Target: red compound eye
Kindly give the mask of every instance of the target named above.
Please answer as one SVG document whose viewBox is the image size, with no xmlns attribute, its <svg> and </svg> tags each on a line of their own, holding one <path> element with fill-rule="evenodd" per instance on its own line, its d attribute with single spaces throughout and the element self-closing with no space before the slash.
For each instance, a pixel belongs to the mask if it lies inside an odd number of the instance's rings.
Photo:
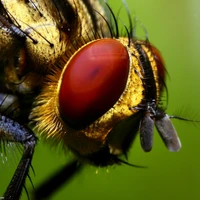
<svg viewBox="0 0 200 200">
<path fill-rule="evenodd" d="M 88 44 L 75 54 L 69 63 L 64 73 L 63 73 L 59 96 L 59 107 L 62 117 L 69 123 L 74 126 L 86 126 L 100 117 L 114 105 L 124 91 L 127 81 L 129 70 L 129 56 L 125 47 L 119 42 L 113 39 L 101 39 Z"/>
</svg>

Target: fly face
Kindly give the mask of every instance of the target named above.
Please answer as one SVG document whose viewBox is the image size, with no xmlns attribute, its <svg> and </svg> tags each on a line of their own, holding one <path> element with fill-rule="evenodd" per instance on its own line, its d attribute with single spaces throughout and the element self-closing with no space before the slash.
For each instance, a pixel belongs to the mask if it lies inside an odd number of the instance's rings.
<svg viewBox="0 0 200 200">
<path fill-rule="evenodd" d="M 12 142 L 20 142 L 24 147 L 24 154 L 11 183 L 5 194 L 5 200 L 10 196 L 14 199 L 18 199 L 28 173 L 37 139 L 31 128 L 25 126 L 31 123 L 34 129 L 47 140 L 50 138 L 63 144 L 72 151 L 80 162 L 87 162 L 100 167 L 116 164 L 125 163 L 119 156 L 126 155 L 138 131 L 140 132 L 141 144 L 144 151 L 150 151 L 152 147 L 153 135 L 153 128 L 156 127 L 166 145 L 170 151 L 178 151 L 181 146 L 179 139 L 169 117 L 162 109 L 159 104 L 162 91 L 165 87 L 165 71 L 164 64 L 159 52 L 148 40 L 144 41 L 138 40 L 132 35 L 131 23 L 126 38 L 119 36 L 118 25 L 114 14 L 109 10 L 115 23 L 114 30 L 107 20 L 103 9 L 98 2 L 94 1 L 31 1 L 11 3 L 7 1 L 1 1 L 1 25 L 2 69 L 1 81 L 3 86 L 1 107 L 2 113 L 0 126 L 1 130 L 0 139 Z M 11 116 L 3 114 L 6 106 L 14 105 L 17 101 L 18 105 L 10 110 Z M 10 104 L 7 94 L 15 95 Z M 13 118 L 12 113 L 18 108 L 18 113 Z M 72 164 L 76 168 L 78 161 Z M 15 185 L 20 186 L 15 189 Z"/>
</svg>

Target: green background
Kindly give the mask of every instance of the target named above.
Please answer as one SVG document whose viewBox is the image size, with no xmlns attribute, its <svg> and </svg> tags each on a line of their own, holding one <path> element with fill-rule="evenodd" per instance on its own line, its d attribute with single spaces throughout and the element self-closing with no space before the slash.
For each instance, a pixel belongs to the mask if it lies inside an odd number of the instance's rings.
<svg viewBox="0 0 200 200">
<path fill-rule="evenodd" d="M 131 163 L 148 166 L 148 169 L 139 169 L 124 165 L 101 169 L 90 166 L 86 166 L 86 168 L 67 185 L 63 187 L 50 199 L 54 200 L 63 199 L 111 200 L 131 199 L 144 200 L 149 199 L 159 200 L 200 199 L 200 124 L 189 123 L 177 120 L 173 120 L 174 124 L 182 142 L 182 149 L 176 153 L 171 153 L 166 149 L 156 131 L 153 150 L 149 153 L 144 153 L 141 149 L 138 137 L 129 153 L 129 162 Z M 177 114 L 191 118 L 200 118 L 200 110 L 199 106 L 200 96 L 199 80 L 200 70 L 199 64 L 200 60 L 200 2 L 197 0 L 127 0 L 131 13 L 137 16 L 140 22 L 137 27 L 141 30 L 137 33 L 144 37 L 144 31 L 140 28 L 142 23 L 148 32 L 149 40 L 161 51 L 164 58 L 169 76 L 167 82 L 169 93 L 169 102 L 167 114 Z M 64 165 L 68 156 L 61 151 L 40 142 L 36 149 L 34 157 L 33 164 L 36 176 L 31 173 L 32 180 L 35 186 L 60 167 Z M 0 166 L 0 194 L 2 194 L 11 177 L 17 163 L 19 157 L 14 154 L 13 158 Z M 122 4 L 121 0 L 109 0 L 111 6 L 116 13 Z M 122 8 L 121 20 L 127 23 L 127 17 Z M 23 193 L 23 199 L 27 199 L 26 194 Z M 26 187 L 31 188 L 29 181 Z"/>
</svg>

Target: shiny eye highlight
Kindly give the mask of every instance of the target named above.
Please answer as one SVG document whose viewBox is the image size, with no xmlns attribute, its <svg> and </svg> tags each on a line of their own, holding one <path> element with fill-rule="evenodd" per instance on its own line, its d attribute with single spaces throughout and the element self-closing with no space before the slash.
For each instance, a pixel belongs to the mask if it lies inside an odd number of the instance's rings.
<svg viewBox="0 0 200 200">
<path fill-rule="evenodd" d="M 90 43 L 81 48 L 70 60 L 65 67 L 65 68 L 61 77 L 61 82 L 59 90 L 59 108 L 61 115 L 67 122 L 73 126 L 79 127 L 86 126 L 101 116 L 113 106 L 120 97 L 126 86 L 129 70 L 129 55 L 126 48 L 118 41 L 114 39 L 100 39 Z"/>
</svg>

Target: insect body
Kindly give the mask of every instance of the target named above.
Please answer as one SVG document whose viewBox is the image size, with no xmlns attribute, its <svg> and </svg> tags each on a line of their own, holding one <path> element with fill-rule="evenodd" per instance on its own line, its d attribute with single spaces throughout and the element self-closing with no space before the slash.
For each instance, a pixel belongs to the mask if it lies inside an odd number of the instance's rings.
<svg viewBox="0 0 200 200">
<path fill-rule="evenodd" d="M 28 173 L 37 139 L 33 130 L 37 130 L 46 140 L 50 138 L 62 143 L 73 152 L 80 162 L 87 162 L 97 166 L 106 166 L 126 162 L 120 159 L 120 155 L 126 155 L 138 131 L 140 132 L 141 144 L 144 151 L 150 151 L 152 147 L 154 123 L 163 140 L 170 151 L 178 151 L 181 145 L 175 130 L 168 116 L 159 105 L 161 93 L 165 86 L 164 82 L 165 74 L 164 64 L 158 51 L 148 40 L 144 41 L 138 40 L 132 36 L 132 30 L 126 32 L 129 37 L 120 37 L 116 18 L 107 4 L 115 23 L 115 30 L 112 29 L 105 16 L 104 10 L 98 1 L 79 1 L 73 0 L 63 1 L 40 0 L 36 1 L 0 1 L 0 14 L 1 34 L 0 38 L 1 54 L 1 73 L 0 80 L 2 86 L 1 90 L 0 141 L 21 143 L 24 147 L 24 153 L 16 171 L 4 195 L 4 199 L 19 199 L 26 178 Z"/>
</svg>

